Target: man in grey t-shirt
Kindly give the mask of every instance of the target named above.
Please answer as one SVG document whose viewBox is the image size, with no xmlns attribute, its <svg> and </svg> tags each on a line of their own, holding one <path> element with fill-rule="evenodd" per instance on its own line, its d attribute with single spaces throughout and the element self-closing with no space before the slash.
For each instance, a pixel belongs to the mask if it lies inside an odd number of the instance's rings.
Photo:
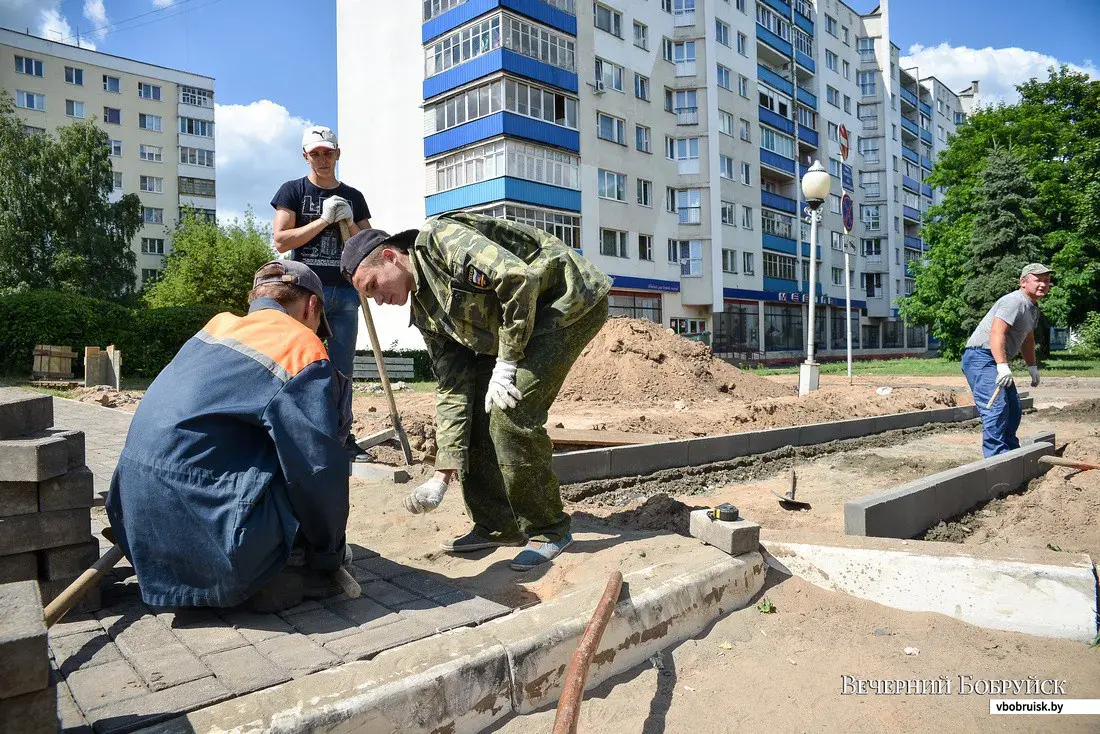
<svg viewBox="0 0 1100 734">
<path fill-rule="evenodd" d="M 1019 353 L 1028 365 L 1032 387 L 1038 386 L 1040 380 L 1035 355 L 1034 329 L 1038 321 L 1039 311 L 1036 303 L 1050 291 L 1052 269 L 1033 262 L 1022 269 L 1019 289 L 1000 298 L 990 309 L 969 338 L 962 359 L 962 368 L 972 392 L 983 425 L 983 454 L 987 457 L 1020 448 L 1016 433 L 1023 412 L 1008 362 Z M 999 397 L 989 409 L 985 408 L 998 385 L 1001 389 Z"/>
</svg>

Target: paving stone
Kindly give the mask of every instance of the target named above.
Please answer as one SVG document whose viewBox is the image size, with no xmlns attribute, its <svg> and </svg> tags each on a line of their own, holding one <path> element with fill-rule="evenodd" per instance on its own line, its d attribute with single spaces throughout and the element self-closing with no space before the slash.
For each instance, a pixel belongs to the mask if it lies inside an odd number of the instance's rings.
<svg viewBox="0 0 1100 734">
<path fill-rule="evenodd" d="M 243 647 L 249 645 L 249 641 L 229 624 L 215 615 L 212 620 L 181 626 L 173 626 L 172 630 L 176 636 L 188 649 L 201 658 L 211 654 Z"/>
<path fill-rule="evenodd" d="M 67 448 L 67 468 L 71 470 L 85 466 L 86 450 L 86 439 L 85 434 L 82 430 L 62 429 L 54 428 L 44 432 L 45 435 L 59 437 L 65 440 Z M 124 439 L 125 431 L 121 437 Z"/>
<path fill-rule="evenodd" d="M 205 656 L 202 660 L 215 675 L 219 681 L 237 695 L 243 694 L 282 683 L 290 679 L 289 675 L 266 658 L 253 647 L 245 647 L 237 649 L 220 652 Z"/>
<path fill-rule="evenodd" d="M 380 554 L 373 550 L 351 542 L 350 546 L 353 552 L 353 561 L 378 557 Z"/>
<path fill-rule="evenodd" d="M 86 713 L 97 734 L 111 734 L 133 730 L 175 717 L 180 713 L 192 711 L 232 697 L 232 692 L 212 676 L 143 696 L 113 703 Z"/>
<path fill-rule="evenodd" d="M 28 481 L 40 482 L 66 472 L 68 468 L 69 446 L 64 438 L 52 435 L 33 438 L 23 438 L 7 440 L 0 443 L 0 480 L 5 482 Z"/>
<path fill-rule="evenodd" d="M 455 587 L 433 576 L 420 572 L 409 573 L 394 577 L 390 582 L 421 596 L 429 599 L 433 599 L 457 591 Z"/>
<path fill-rule="evenodd" d="M 416 594 L 385 581 L 377 581 L 362 585 L 362 594 L 390 608 L 395 608 L 399 605 L 419 598 Z"/>
<path fill-rule="evenodd" d="M 68 546 L 43 550 L 38 552 L 38 571 L 40 579 L 51 580 L 77 577 L 93 565 L 100 557 L 98 540 L 91 538 L 85 542 Z"/>
<path fill-rule="evenodd" d="M 693 510 L 689 518 L 690 534 L 708 544 L 734 556 L 755 551 L 759 548 L 760 525 L 747 520 L 729 521 L 715 520 L 709 517 L 709 509 Z"/>
<path fill-rule="evenodd" d="M 57 707 L 57 693 L 54 685 L 43 689 L 11 698 L 0 699 L 0 734 L 55 734 L 58 730 Z"/>
<path fill-rule="evenodd" d="M 37 579 L 38 573 L 37 558 L 33 551 L 19 554 L 7 556 L 0 556 L 0 585 L 20 581 L 32 581 Z"/>
<path fill-rule="evenodd" d="M 373 574 L 379 578 L 385 580 L 389 580 L 396 576 L 413 571 L 409 567 L 401 565 L 383 557 L 374 557 L 366 559 L 354 561 L 354 565 Z"/>
<path fill-rule="evenodd" d="M 93 505 L 94 489 L 94 475 L 87 467 L 81 467 L 44 481 L 38 483 L 38 503 L 40 512 L 82 508 L 89 508 Z"/>
<path fill-rule="evenodd" d="M 358 632 L 353 635 L 330 641 L 324 645 L 327 650 L 337 654 L 347 662 L 369 658 L 382 651 L 431 635 L 431 630 L 413 619 L 407 618 L 378 628 Z"/>
<path fill-rule="evenodd" d="M 295 679 L 320 670 L 332 667 L 341 661 L 338 657 L 303 635 L 293 634 L 266 640 L 256 643 L 255 648 L 280 668 L 288 673 Z"/>
<path fill-rule="evenodd" d="M 53 400 L 51 396 L 16 388 L 0 388 L 0 439 L 8 439 L 42 431 L 52 426 L 54 421 Z"/>
<path fill-rule="evenodd" d="M 209 676 L 210 672 L 196 656 L 181 643 L 177 642 L 160 648 L 125 656 L 153 691 L 158 691 Z"/>
<path fill-rule="evenodd" d="M 49 680 L 49 670 L 46 629 L 43 618 L 39 589 L 34 581 L 23 581 L 0 586 L 0 662 L 0 698 L 9 698 L 45 688 Z"/>
<path fill-rule="evenodd" d="M 281 636 L 294 632 L 294 628 L 278 615 L 274 614 L 259 614 L 243 610 L 234 610 L 223 614 L 223 618 L 235 627 L 238 632 L 251 644 Z"/>
<path fill-rule="evenodd" d="M 397 621 L 400 617 L 397 613 L 367 597 L 361 597 L 354 599 L 350 599 L 333 604 L 329 607 L 334 613 L 365 629 L 369 629 L 386 625 Z"/>
<path fill-rule="evenodd" d="M 380 580 L 378 576 L 371 572 L 357 565 L 352 564 L 351 566 L 347 567 L 352 576 L 358 583 L 362 584 Z"/>
<path fill-rule="evenodd" d="M 91 613 L 77 613 L 71 612 L 49 628 L 49 638 L 51 642 L 55 638 L 76 634 L 101 631 L 103 627 L 98 619 Z"/>
<path fill-rule="evenodd" d="M 122 660 L 122 654 L 104 631 L 100 628 L 98 631 L 72 634 L 59 637 L 50 636 L 49 645 L 55 663 L 63 678 L 67 678 L 72 672 Z"/>
<path fill-rule="evenodd" d="M 63 681 L 59 681 L 56 687 L 57 703 L 56 710 L 57 722 L 64 734 L 92 734 L 91 726 L 77 705 L 67 684 Z"/>
<path fill-rule="evenodd" d="M 66 681 L 77 703 L 86 716 L 95 709 L 129 699 L 146 695 L 150 692 L 143 681 L 126 660 L 119 660 L 114 662 L 74 672 L 67 677 Z"/>
<path fill-rule="evenodd" d="M 113 630 L 108 630 L 124 655 L 129 658 L 141 653 L 152 651 L 180 643 L 169 629 L 159 620 L 155 616 L 149 615 L 131 621 L 127 624 L 121 624 Z"/>
<path fill-rule="evenodd" d="M 441 606 L 418 614 L 417 621 L 437 632 L 457 627 L 481 623 L 511 613 L 513 609 L 461 590 L 437 599 Z"/>
<path fill-rule="evenodd" d="M 15 482 L 0 482 L 0 517 L 4 517 L 29 514 L 38 512 L 38 485 L 34 482 Z"/>
<path fill-rule="evenodd" d="M 320 645 L 330 640 L 355 633 L 359 628 L 352 623 L 327 609 L 322 608 L 287 617 L 286 620 L 291 624 L 301 633 L 308 636 Z"/>
<path fill-rule="evenodd" d="M 90 536 L 90 518 L 88 509 L 76 509 L 54 512 L 39 513 L 0 518 L 0 555 L 10 555 L 30 551 L 76 544 L 86 541 Z"/>
<path fill-rule="evenodd" d="M 298 614 L 323 608 L 323 606 L 320 602 L 313 600 L 308 600 L 289 609 L 278 612 L 278 615 L 284 619 Z"/>
</svg>

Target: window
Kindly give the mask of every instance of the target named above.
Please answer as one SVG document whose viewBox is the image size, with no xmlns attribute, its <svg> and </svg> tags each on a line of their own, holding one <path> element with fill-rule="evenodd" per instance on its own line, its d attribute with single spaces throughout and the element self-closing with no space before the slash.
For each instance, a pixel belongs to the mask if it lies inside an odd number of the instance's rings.
<svg viewBox="0 0 1100 734">
<path fill-rule="evenodd" d="M 617 143 L 621 145 L 625 145 L 625 121 L 619 118 L 613 117 L 604 113 L 597 113 L 597 136 L 602 139 Z"/>
<path fill-rule="evenodd" d="M 598 57 L 595 60 L 595 79 L 597 83 L 602 82 L 604 88 L 622 92 L 623 90 L 623 67 Z"/>
<path fill-rule="evenodd" d="M 742 270 L 744 275 L 754 275 L 754 253 L 748 252 L 744 252 L 742 258 Z"/>
<path fill-rule="evenodd" d="M 760 138 L 760 147 L 781 156 L 792 159 L 795 158 L 794 147 L 794 139 L 776 131 L 766 126 L 759 126 Z"/>
<path fill-rule="evenodd" d="M 161 238 L 155 238 L 141 237 L 141 254 L 163 255 L 165 240 Z"/>
<path fill-rule="evenodd" d="M 141 209 L 141 218 L 143 223 L 150 224 L 163 224 L 163 214 L 164 210 L 160 208 L 143 207 Z"/>
<path fill-rule="evenodd" d="M 716 38 L 717 42 L 725 46 L 729 47 L 730 45 L 729 37 L 730 29 L 729 25 L 720 20 L 716 20 Z"/>
<path fill-rule="evenodd" d="M 796 280 L 796 258 L 775 253 L 766 252 L 762 254 L 763 266 L 763 273 L 764 277 L 780 278 L 788 280 Z"/>
<path fill-rule="evenodd" d="M 874 50 L 874 38 L 857 38 L 857 51 L 861 58 L 861 61 L 873 61 L 875 57 Z"/>
<path fill-rule="evenodd" d="M 109 155 L 116 157 L 122 157 L 123 145 L 121 140 L 110 139 L 108 144 L 109 150 Z"/>
<path fill-rule="evenodd" d="M 653 295 L 617 294 L 613 293 L 608 296 L 608 315 L 647 319 L 658 324 L 662 324 L 661 295 Z"/>
<path fill-rule="evenodd" d="M 648 127 L 640 125 L 636 125 L 636 149 L 642 152 L 651 153 L 651 129 Z"/>
<path fill-rule="evenodd" d="M 734 136 L 734 117 L 729 113 L 719 109 L 720 128 L 720 132 L 725 135 Z"/>
<path fill-rule="evenodd" d="M 423 5 L 423 21 L 426 22 L 466 2 L 466 0 L 424 0 Z M 569 7 L 561 9 L 572 11 L 572 2 L 569 0 Z M 560 0 L 557 2 L 552 2 L 551 4 L 560 6 Z"/>
<path fill-rule="evenodd" d="M 754 227 L 753 223 L 754 219 L 753 212 L 753 208 L 748 206 L 742 205 L 742 228 L 748 230 L 752 230 Z M 752 271 L 748 268 L 746 268 L 744 273 L 748 274 Z"/>
<path fill-rule="evenodd" d="M 80 68 L 65 66 L 65 82 L 71 84 L 81 86 L 83 85 L 83 69 Z"/>
<path fill-rule="evenodd" d="M 873 262 L 880 262 L 882 253 L 882 240 L 879 238 L 861 239 L 861 249 L 863 256 L 868 258 Z"/>
<path fill-rule="evenodd" d="M 860 87 L 861 94 L 864 96 L 874 96 L 877 92 L 877 87 L 876 72 L 872 71 L 859 71 L 857 74 L 857 82 Z"/>
<path fill-rule="evenodd" d="M 814 54 L 813 47 L 812 37 L 796 27 L 792 29 L 795 49 L 807 56 L 812 58 Z"/>
<path fill-rule="evenodd" d="M 843 95 L 843 103 L 842 108 L 845 113 L 851 114 L 851 103 L 852 101 L 850 95 Z"/>
<path fill-rule="evenodd" d="M 696 0 L 673 0 L 673 13 L 675 17 L 675 25 L 680 26 L 686 26 L 694 24 L 695 10 Z"/>
<path fill-rule="evenodd" d="M 21 108 L 40 111 L 45 111 L 46 105 L 46 100 L 45 95 L 28 92 L 17 89 L 16 98 L 16 106 Z"/>
<path fill-rule="evenodd" d="M 615 172 L 599 169 L 598 172 L 598 196 L 601 198 L 619 201 L 625 201 L 626 178 L 625 174 L 620 174 Z"/>
<path fill-rule="evenodd" d="M 580 221 L 579 216 L 565 212 L 508 204 L 496 204 L 476 211 L 484 214 L 514 221 L 545 231 L 556 237 L 572 249 L 580 249 Z"/>
<path fill-rule="evenodd" d="M 831 281 L 834 286 L 842 286 L 844 283 L 844 277 L 843 268 L 835 267 L 831 267 Z M 843 320 L 841 324 L 843 327 Z"/>
<path fill-rule="evenodd" d="M 897 124 L 892 124 L 892 137 L 895 141 L 898 140 L 898 128 Z"/>
<path fill-rule="evenodd" d="M 156 146 L 141 144 L 139 144 L 139 157 L 141 160 L 153 162 L 163 162 L 163 148 L 160 146 Z"/>
<path fill-rule="evenodd" d="M 212 209 L 197 208 L 190 209 L 197 221 L 204 221 L 210 223 L 216 223 L 216 211 Z M 181 208 L 179 212 L 179 217 L 181 221 L 186 215 L 187 210 Z"/>
<path fill-rule="evenodd" d="M 114 171 L 112 180 L 113 182 L 113 189 L 116 190 L 121 191 L 123 187 L 123 176 L 122 172 Z"/>
<path fill-rule="evenodd" d="M 683 189 L 676 191 L 676 204 L 679 224 L 686 225 L 694 225 L 702 223 L 701 211 L 701 191 L 698 189 Z"/>
<path fill-rule="evenodd" d="M 179 100 L 181 104 L 211 108 L 213 107 L 213 92 L 208 90 L 182 86 L 179 89 Z"/>
<path fill-rule="evenodd" d="M 846 80 L 850 80 L 850 71 L 851 67 L 848 61 L 844 60 L 842 63 L 842 75 Z"/>
<path fill-rule="evenodd" d="M 828 139 L 832 142 L 839 142 L 839 128 L 838 124 L 831 122 L 827 122 L 827 131 Z"/>
<path fill-rule="evenodd" d="M 769 87 L 762 85 L 758 85 L 759 105 L 770 111 L 775 113 L 786 119 L 790 119 L 791 99 L 776 92 Z"/>
<path fill-rule="evenodd" d="M 138 118 L 140 128 L 147 130 L 161 132 L 162 120 L 161 116 L 142 113 L 139 113 Z"/>
<path fill-rule="evenodd" d="M 179 147 L 179 160 L 180 163 L 200 166 L 213 168 L 215 165 L 214 151 L 210 150 L 187 147 Z"/>
<path fill-rule="evenodd" d="M 636 98 L 648 101 L 650 100 L 650 79 L 635 72 L 634 79 L 634 93 Z"/>
<path fill-rule="evenodd" d="M 847 27 L 841 27 L 843 43 L 846 45 L 850 45 L 850 41 L 849 28 Z"/>
<path fill-rule="evenodd" d="M 679 262 L 681 269 L 681 277 L 702 277 L 702 242 L 697 240 L 681 240 L 669 239 L 669 262 Z"/>
<path fill-rule="evenodd" d="M 429 77 L 466 62 L 500 47 L 502 42 L 501 35 L 502 18 L 513 19 L 509 16 L 497 15 L 466 26 L 446 35 L 425 47 L 425 76 Z M 528 23 L 521 33 L 521 25 L 512 23 L 505 30 L 505 35 L 510 36 L 513 31 L 517 36 L 509 39 L 514 46 L 522 45 L 522 49 L 517 47 L 512 49 L 528 56 L 538 53 L 539 27 Z M 532 49 L 532 40 L 536 41 Z"/>
<path fill-rule="evenodd" d="M 827 99 L 828 103 L 836 107 L 840 107 L 840 94 L 838 90 L 830 86 L 826 86 L 827 94 Z"/>
<path fill-rule="evenodd" d="M 749 98 L 749 85 L 748 78 L 742 75 L 738 75 L 738 91 L 739 95 L 745 98 Z M 728 85 L 726 88 L 729 89 Z"/>
<path fill-rule="evenodd" d="M 840 160 L 836 159 L 830 158 L 828 167 L 830 175 L 836 178 L 841 178 L 841 164 Z"/>
<path fill-rule="evenodd" d="M 160 86 L 148 84 L 143 82 L 138 82 L 138 96 L 144 99 L 156 101 L 161 101 L 161 88 Z"/>
<path fill-rule="evenodd" d="M 751 185 L 751 164 L 743 161 L 740 165 L 741 183 L 745 185 Z"/>
<path fill-rule="evenodd" d="M 600 29 L 620 38 L 622 37 L 622 14 L 612 9 L 598 3 L 594 3 L 595 26 Z"/>
<path fill-rule="evenodd" d="M 559 150 L 514 140 L 497 141 L 462 150 L 429 163 L 428 170 L 429 193 L 435 193 L 507 175 L 522 179 L 575 190 L 579 188 L 579 158 Z"/>
<path fill-rule="evenodd" d="M 652 235 L 644 234 L 638 234 L 638 256 L 640 261 L 653 261 L 653 240 Z"/>
<path fill-rule="evenodd" d="M 830 212 L 836 214 L 841 214 L 841 197 L 838 195 L 830 194 L 829 199 L 830 208 Z"/>
<path fill-rule="evenodd" d="M 883 274 L 879 273 L 861 273 L 861 288 L 865 290 L 867 297 L 881 297 L 883 288 Z"/>
<path fill-rule="evenodd" d="M 879 138 L 860 138 L 857 143 L 858 152 L 863 156 L 865 163 L 880 163 L 879 152 Z"/>
<path fill-rule="evenodd" d="M 880 213 L 878 205 L 860 205 L 860 219 L 868 230 L 876 231 L 880 229 Z"/>
<path fill-rule="evenodd" d="M 153 269 L 141 268 L 141 276 L 142 286 L 148 285 L 154 283 L 159 279 L 161 271 L 158 269 Z"/>
<path fill-rule="evenodd" d="M 736 274 L 738 272 L 737 267 L 737 254 L 735 250 L 722 248 L 722 270 L 726 273 Z"/>
<path fill-rule="evenodd" d="M 66 100 L 66 115 L 74 118 L 81 119 L 85 118 L 84 103 L 82 102 L 71 100 Z"/>
<path fill-rule="evenodd" d="M 141 175 L 139 178 L 139 190 L 143 192 L 152 193 L 163 193 L 163 178 Z"/>
<path fill-rule="evenodd" d="M 44 66 L 41 60 L 15 55 L 15 71 L 17 73 L 40 77 L 44 76 Z"/>
<path fill-rule="evenodd" d="M 946 142 L 946 134 L 944 126 L 937 125 L 937 135 L 938 139 L 942 142 Z"/>
<path fill-rule="evenodd" d="M 662 38 L 662 56 L 665 61 L 672 63 L 673 61 L 673 42 L 667 38 Z"/>
<path fill-rule="evenodd" d="M 766 233 L 789 239 L 793 239 L 793 218 L 789 216 L 770 210 L 762 209 L 761 220 L 761 230 Z"/>
<path fill-rule="evenodd" d="M 763 4 L 757 3 L 756 12 L 756 22 L 767 30 L 777 35 L 785 41 L 791 42 L 790 24 L 788 21 Z"/>
<path fill-rule="evenodd" d="M 746 11 L 745 0 L 735 0 L 736 9 L 745 14 Z"/>
<path fill-rule="evenodd" d="M 817 126 L 817 116 L 814 111 L 798 103 L 797 108 L 797 117 L 798 123 L 812 130 L 816 130 Z"/>
<path fill-rule="evenodd" d="M 504 109 L 571 129 L 577 129 L 578 99 L 531 84 L 507 78 L 504 82 Z M 453 99 L 455 109 L 446 111 L 448 127 L 460 124 L 459 119 L 472 120 L 500 111 L 501 107 L 499 81 L 464 92 L 465 106 L 462 93 Z M 467 110 L 463 116 L 464 105 Z"/>
<path fill-rule="evenodd" d="M 859 174 L 859 186 L 864 189 L 865 195 L 869 198 L 879 198 L 881 195 L 881 171 L 864 171 Z"/>
<path fill-rule="evenodd" d="M 745 34 L 738 32 L 737 35 L 737 51 L 742 55 L 747 55 L 747 38 Z"/>
<path fill-rule="evenodd" d="M 671 213 L 676 213 L 676 189 L 672 187 L 666 187 L 665 210 Z"/>
<path fill-rule="evenodd" d="M 838 70 L 839 57 L 833 51 L 826 50 L 825 53 L 826 67 L 836 73 Z"/>
<path fill-rule="evenodd" d="M 732 157 L 724 155 L 720 155 L 720 177 L 733 180 L 735 179 L 734 165 L 734 161 Z"/>
<path fill-rule="evenodd" d="M 214 137 L 214 123 L 211 121 L 185 117 L 179 117 L 179 133 L 186 134 L 202 137 Z"/>
<path fill-rule="evenodd" d="M 633 23 L 633 35 L 634 45 L 647 51 L 649 47 L 649 41 L 648 26 L 635 20 Z"/>
<path fill-rule="evenodd" d="M 637 203 L 642 206 L 647 207 L 652 207 L 652 181 L 639 178 L 637 180 Z"/>
<path fill-rule="evenodd" d="M 674 109 L 678 119 L 678 124 L 695 124 L 698 120 L 697 91 L 693 89 L 688 90 L 677 90 L 674 94 Z"/>
<path fill-rule="evenodd" d="M 722 201 L 721 204 L 721 222 L 727 225 L 736 226 L 736 206 L 734 202 Z"/>
<path fill-rule="evenodd" d="M 739 136 L 741 140 L 751 142 L 751 125 L 749 121 L 744 119 L 739 119 Z"/>
<path fill-rule="evenodd" d="M 614 229 L 600 228 L 600 254 L 612 257 L 627 258 L 627 232 Z"/>
<path fill-rule="evenodd" d="M 676 66 L 676 76 L 693 76 L 696 72 L 696 45 L 694 41 L 673 42 L 673 60 Z"/>
<path fill-rule="evenodd" d="M 835 231 L 830 231 L 830 239 L 831 249 L 838 251 L 843 251 L 842 233 Z"/>
<path fill-rule="evenodd" d="M 732 91 L 731 80 L 731 70 L 718 63 L 717 68 L 717 83 L 719 87 Z M 740 80 L 746 77 L 739 77 L 739 91 L 740 89 Z M 746 81 L 746 88 L 747 86 L 747 79 Z"/>
<path fill-rule="evenodd" d="M 113 93 L 120 93 L 121 83 L 120 78 L 104 74 L 102 75 L 103 89 L 105 91 Z"/>
<path fill-rule="evenodd" d="M 216 195 L 214 179 L 208 179 L 180 176 L 178 180 L 179 194 L 184 195 L 215 197 Z"/>
<path fill-rule="evenodd" d="M 826 23 L 826 32 L 835 37 L 837 37 L 837 21 L 826 13 L 825 17 Z"/>
</svg>

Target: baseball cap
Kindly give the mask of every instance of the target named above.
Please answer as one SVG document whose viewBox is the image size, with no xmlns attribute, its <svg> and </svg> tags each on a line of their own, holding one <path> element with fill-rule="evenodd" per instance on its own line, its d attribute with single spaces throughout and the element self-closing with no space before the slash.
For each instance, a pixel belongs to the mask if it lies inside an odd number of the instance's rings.
<svg viewBox="0 0 1100 734">
<path fill-rule="evenodd" d="M 334 149 L 338 149 L 338 140 L 336 135 L 330 128 L 322 126 L 311 126 L 305 129 L 302 139 L 302 146 L 305 152 L 307 153 L 316 148 L 323 147 Z"/>
<path fill-rule="evenodd" d="M 290 260 L 274 260 L 262 266 L 254 277 L 253 288 L 270 283 L 287 283 L 299 286 L 318 297 L 321 307 L 321 313 L 320 324 L 317 332 L 318 338 L 325 339 L 331 337 L 332 333 L 324 309 L 324 297 L 321 281 L 315 272 L 302 262 Z M 272 265 L 280 266 L 278 270 L 261 278 L 257 274 Z"/>
<path fill-rule="evenodd" d="M 404 249 L 410 247 L 419 233 L 419 229 L 408 229 L 393 235 L 379 229 L 366 229 L 357 233 L 346 241 L 341 257 L 341 274 L 350 281 L 361 263 L 369 254 L 379 247 L 388 244 L 397 245 Z"/>
<path fill-rule="evenodd" d="M 1046 266 L 1038 263 L 1031 263 L 1023 267 L 1020 277 L 1023 278 L 1029 275 L 1035 275 L 1052 274 L 1054 271 Z"/>
</svg>

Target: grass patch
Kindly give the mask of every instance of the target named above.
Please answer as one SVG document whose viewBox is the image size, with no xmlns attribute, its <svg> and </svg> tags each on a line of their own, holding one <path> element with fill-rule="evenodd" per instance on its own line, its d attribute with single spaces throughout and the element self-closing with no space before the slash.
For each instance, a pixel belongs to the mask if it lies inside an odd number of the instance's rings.
<svg viewBox="0 0 1100 734">
<path fill-rule="evenodd" d="M 437 386 L 437 381 L 397 381 L 391 380 L 391 385 L 397 382 L 402 382 L 414 392 L 421 393 L 431 393 L 435 391 Z M 366 380 L 356 380 L 355 383 L 356 388 L 362 388 L 372 384 L 376 385 L 380 385 L 380 381 Z M 360 396 L 364 393 L 359 389 L 355 392 Z M 384 393 L 379 392 L 380 395 Z"/>
<path fill-rule="evenodd" d="M 877 360 L 853 360 L 853 375 L 934 376 L 961 376 L 961 366 L 959 361 L 940 358 L 905 358 Z M 1069 353 L 1057 353 L 1044 360 L 1040 360 L 1040 368 L 1043 374 L 1051 376 L 1073 376 L 1100 377 L 1100 359 Z M 753 372 L 763 375 L 798 374 L 798 365 L 770 368 L 758 368 Z M 846 361 L 821 364 L 821 374 L 847 374 Z M 1020 359 L 1013 362 L 1013 371 L 1026 375 L 1026 366 Z"/>
</svg>

